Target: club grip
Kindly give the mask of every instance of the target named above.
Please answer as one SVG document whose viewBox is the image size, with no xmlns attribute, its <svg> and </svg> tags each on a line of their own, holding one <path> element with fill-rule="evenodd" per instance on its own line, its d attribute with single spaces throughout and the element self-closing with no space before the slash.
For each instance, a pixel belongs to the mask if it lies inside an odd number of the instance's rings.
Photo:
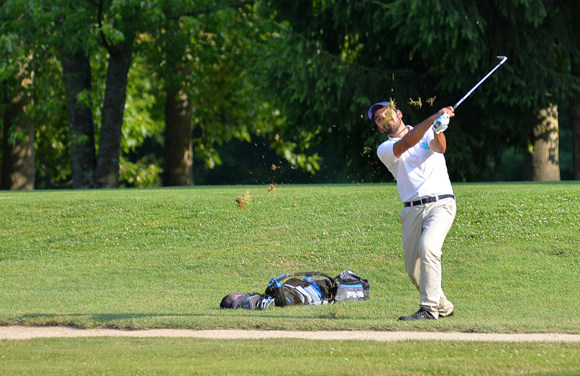
<svg viewBox="0 0 580 376">
<path fill-rule="evenodd" d="M 433 124 L 432 128 L 435 133 L 438 134 L 444 131 L 448 128 L 449 120 L 450 119 L 448 114 L 444 113 L 437 118 Z"/>
</svg>

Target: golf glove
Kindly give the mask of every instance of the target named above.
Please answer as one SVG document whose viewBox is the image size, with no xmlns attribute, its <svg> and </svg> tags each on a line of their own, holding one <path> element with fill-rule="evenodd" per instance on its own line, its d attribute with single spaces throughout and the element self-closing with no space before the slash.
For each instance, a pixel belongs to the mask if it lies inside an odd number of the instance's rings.
<svg viewBox="0 0 580 376">
<path fill-rule="evenodd" d="M 438 134 L 444 131 L 448 128 L 449 120 L 450 119 L 448 114 L 444 113 L 433 123 L 433 131 L 437 134 Z"/>
</svg>

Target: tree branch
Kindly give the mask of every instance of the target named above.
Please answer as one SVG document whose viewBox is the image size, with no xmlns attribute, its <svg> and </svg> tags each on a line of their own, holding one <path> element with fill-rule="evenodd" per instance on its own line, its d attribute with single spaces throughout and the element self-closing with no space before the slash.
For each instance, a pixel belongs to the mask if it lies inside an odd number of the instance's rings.
<svg viewBox="0 0 580 376">
<path fill-rule="evenodd" d="M 178 19 L 182 17 L 195 16 L 203 14 L 212 13 L 218 10 L 226 8 L 237 8 L 249 4 L 253 4 L 260 0 L 248 0 L 244 1 L 240 1 L 227 4 L 225 6 L 219 7 L 208 8 L 200 10 L 195 10 L 183 13 L 174 14 L 170 14 L 168 17 L 172 19 Z"/>
<path fill-rule="evenodd" d="M 99 4 L 98 5 L 98 17 L 97 15 L 100 34 L 99 42 L 110 54 L 111 52 L 111 47 L 108 43 L 106 39 L 106 37 L 102 29 L 102 18 L 103 4 L 103 0 L 100 0 Z"/>
</svg>

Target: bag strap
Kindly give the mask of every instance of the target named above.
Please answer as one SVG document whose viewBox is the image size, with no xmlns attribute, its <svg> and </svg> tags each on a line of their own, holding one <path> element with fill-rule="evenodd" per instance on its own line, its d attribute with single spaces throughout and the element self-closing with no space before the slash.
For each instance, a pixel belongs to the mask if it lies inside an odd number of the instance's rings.
<svg viewBox="0 0 580 376">
<path fill-rule="evenodd" d="M 278 283 L 282 283 L 283 280 L 293 277 L 308 276 L 321 276 L 326 278 L 330 280 L 332 284 L 335 284 L 335 279 L 325 273 L 316 271 L 312 271 L 314 272 L 299 272 L 292 274 L 283 274 L 281 275 L 275 279 Z"/>
<path fill-rule="evenodd" d="M 288 305 L 288 298 L 284 294 L 282 290 L 285 280 L 293 277 L 308 276 L 321 276 L 328 279 L 330 282 L 331 288 L 329 301 L 333 301 L 336 295 L 337 284 L 334 278 L 325 273 L 315 271 L 313 272 L 300 272 L 292 274 L 285 273 L 275 278 L 271 279 L 266 290 L 266 295 L 275 298 L 276 306 L 281 306 L 283 307 Z"/>
</svg>

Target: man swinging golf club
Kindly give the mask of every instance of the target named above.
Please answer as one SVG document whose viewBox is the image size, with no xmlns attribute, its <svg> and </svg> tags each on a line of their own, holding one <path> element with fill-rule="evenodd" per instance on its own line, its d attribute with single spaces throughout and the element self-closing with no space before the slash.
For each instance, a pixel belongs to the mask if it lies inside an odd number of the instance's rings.
<svg viewBox="0 0 580 376">
<path fill-rule="evenodd" d="M 442 272 L 441 267 L 442 246 L 454 220 L 456 212 L 456 204 L 443 153 L 447 147 L 444 131 L 447 127 L 449 118 L 454 116 L 454 107 L 445 107 L 414 127 L 404 124 L 402 112 L 394 107 L 393 101 L 377 103 L 371 106 L 368 112 L 369 119 L 375 123 L 379 131 L 386 134 L 390 137 L 378 147 L 377 153 L 380 159 L 394 176 L 397 182 L 397 190 L 404 204 L 400 216 L 402 224 L 402 239 L 407 273 L 420 293 L 420 301 L 419 310 L 410 316 L 402 316 L 398 320 L 435 320 L 441 317 L 448 317 L 454 315 L 454 306 L 446 297 L 441 287 Z"/>
<path fill-rule="evenodd" d="M 379 131 L 388 134 L 389 138 L 379 146 L 377 153 L 380 159 L 396 179 L 398 192 L 404 205 L 400 215 L 402 226 L 402 237 L 406 271 L 420 294 L 419 310 L 410 316 L 402 316 L 398 320 L 435 320 L 441 317 L 448 317 L 454 315 L 454 306 L 446 297 L 441 287 L 441 264 L 442 246 L 454 220 L 456 212 L 455 198 L 448 174 L 444 156 L 447 146 L 443 132 L 447 129 L 450 117 L 454 116 L 455 109 L 509 58 L 505 56 L 496 56 L 501 61 L 452 107 L 445 107 L 415 127 L 403 124 L 403 113 L 394 107 L 394 102 L 382 102 L 372 105 L 368 112 L 369 119 L 377 125 Z"/>
</svg>

